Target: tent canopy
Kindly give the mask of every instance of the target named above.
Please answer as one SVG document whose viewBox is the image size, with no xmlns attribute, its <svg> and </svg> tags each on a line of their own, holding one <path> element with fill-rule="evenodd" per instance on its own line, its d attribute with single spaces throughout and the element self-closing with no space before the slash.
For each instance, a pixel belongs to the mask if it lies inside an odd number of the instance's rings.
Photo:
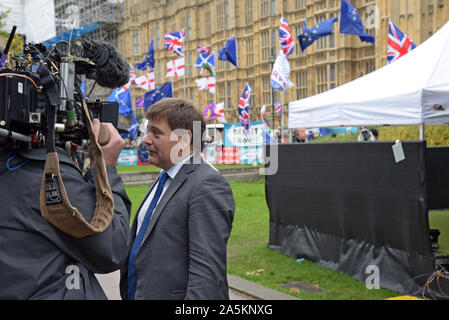
<svg viewBox="0 0 449 320">
<path fill-rule="evenodd" d="M 409 125 L 449 123 L 449 107 L 439 108 L 434 108 L 434 105 L 449 105 L 449 23 L 445 24 L 437 33 L 412 51 L 398 60 L 367 75 L 327 92 L 301 100 L 289 103 L 289 128 L 299 128 L 353 126 L 384 125 Z"/>
</svg>

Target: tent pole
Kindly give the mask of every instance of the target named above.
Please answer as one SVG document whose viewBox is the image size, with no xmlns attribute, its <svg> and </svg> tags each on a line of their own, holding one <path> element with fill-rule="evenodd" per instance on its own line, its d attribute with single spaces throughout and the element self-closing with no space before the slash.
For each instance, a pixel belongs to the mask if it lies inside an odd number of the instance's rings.
<svg viewBox="0 0 449 320">
<path fill-rule="evenodd" d="M 184 70 L 183 85 L 183 90 L 184 100 L 186 100 L 186 75 L 187 71 L 186 69 L 186 65 L 184 65 Z"/>
<path fill-rule="evenodd" d="M 282 103 L 281 112 L 281 116 L 282 114 L 281 119 L 281 143 L 283 143 L 284 133 L 284 91 L 282 91 L 282 100 L 281 105 Z"/>
<path fill-rule="evenodd" d="M 421 123 L 420 128 L 420 140 L 423 141 L 425 140 L 425 127 L 424 123 Z"/>
</svg>

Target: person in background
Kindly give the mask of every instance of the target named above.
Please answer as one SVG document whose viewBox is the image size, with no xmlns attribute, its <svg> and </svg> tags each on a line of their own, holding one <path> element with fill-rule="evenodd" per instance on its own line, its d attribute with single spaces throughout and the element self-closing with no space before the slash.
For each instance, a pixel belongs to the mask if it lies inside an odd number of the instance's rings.
<svg viewBox="0 0 449 320">
<path fill-rule="evenodd" d="M 358 141 L 361 142 L 371 142 L 378 141 L 378 131 L 375 129 L 363 128 L 358 137 Z"/>
<path fill-rule="evenodd" d="M 307 141 L 307 133 L 305 128 L 297 128 L 295 131 L 294 141 L 292 142 L 297 143 L 306 143 Z"/>
</svg>

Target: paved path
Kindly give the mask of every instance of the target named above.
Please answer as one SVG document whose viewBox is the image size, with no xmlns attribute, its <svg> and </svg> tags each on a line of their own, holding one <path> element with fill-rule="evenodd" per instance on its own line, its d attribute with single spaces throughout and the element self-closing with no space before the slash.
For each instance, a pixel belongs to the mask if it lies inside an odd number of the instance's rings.
<svg viewBox="0 0 449 320">
<path fill-rule="evenodd" d="M 96 276 L 104 290 L 109 300 L 121 300 L 119 289 L 120 272 L 117 271 L 112 273 L 103 275 L 97 274 Z M 230 300 L 246 300 L 253 299 L 234 290 L 230 289 L 229 292 L 230 296 Z"/>
<path fill-rule="evenodd" d="M 260 285 L 232 275 L 228 275 L 228 277 L 230 300 L 299 300 L 299 299 L 272 289 L 267 288 Z M 121 300 L 119 289 L 120 272 L 117 271 L 112 273 L 103 275 L 97 274 L 96 276 L 104 290 L 109 300 Z"/>
</svg>

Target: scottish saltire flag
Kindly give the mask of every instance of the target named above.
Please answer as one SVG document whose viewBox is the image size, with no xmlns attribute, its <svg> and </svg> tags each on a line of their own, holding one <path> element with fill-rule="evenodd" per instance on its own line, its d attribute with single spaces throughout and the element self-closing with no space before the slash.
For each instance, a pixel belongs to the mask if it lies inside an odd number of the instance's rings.
<svg viewBox="0 0 449 320">
<path fill-rule="evenodd" d="M 208 90 L 210 93 L 215 94 L 216 90 L 216 81 L 215 77 L 206 77 L 195 80 L 196 84 L 197 82 L 197 87 L 198 91 L 204 90 Z"/>
<path fill-rule="evenodd" d="M 201 70 L 200 74 L 202 74 L 203 70 L 206 69 L 210 71 L 211 75 L 211 76 L 215 77 L 215 67 L 216 69 L 215 60 L 215 52 L 211 54 L 200 54 L 194 66 L 197 68 L 201 68 Z"/>
<path fill-rule="evenodd" d="M 133 116 L 132 120 L 128 129 L 129 134 L 128 138 L 132 140 L 133 140 L 136 138 L 138 131 L 139 127 L 139 123 L 137 118 L 135 114 L 133 114 Z"/>
<path fill-rule="evenodd" d="M 144 108 L 145 112 L 147 111 L 150 106 L 159 101 L 165 98 L 173 97 L 173 89 L 172 82 L 168 82 L 166 83 L 160 87 L 152 91 L 145 93 L 144 100 Z"/>
<path fill-rule="evenodd" d="M 210 105 L 206 107 L 203 111 L 203 115 L 206 122 L 207 122 L 211 121 L 216 120 L 215 108 L 215 104 L 213 103 L 210 104 Z"/>
<path fill-rule="evenodd" d="M 250 107 L 251 97 L 250 99 L 251 88 L 248 82 L 245 86 L 245 87 L 244 91 L 239 101 L 239 107 L 238 111 L 239 115 L 239 119 L 241 123 L 247 132 L 250 128 Z"/>
<path fill-rule="evenodd" d="M 167 64 L 167 72 L 166 77 L 183 77 L 185 74 L 185 60 L 183 56 L 182 58 L 175 60 L 169 61 Z"/>
<path fill-rule="evenodd" d="M 226 123 L 225 114 L 225 106 L 224 102 L 222 102 L 220 103 L 215 105 L 215 113 L 217 118 L 215 119 L 218 121 L 224 123 Z"/>
<path fill-rule="evenodd" d="M 290 30 L 289 27 L 287 20 L 283 16 L 280 21 L 279 34 L 281 47 L 285 55 L 287 56 L 293 53 L 294 49 L 295 43 Z"/>
<path fill-rule="evenodd" d="M 372 35 L 365 33 L 365 29 L 360 16 L 357 10 L 351 3 L 346 0 L 342 0 L 341 7 L 340 33 L 345 34 L 351 34 L 358 35 L 361 41 L 366 42 L 373 44 L 375 43 L 375 39 Z"/>
<path fill-rule="evenodd" d="M 287 57 L 282 50 L 279 53 L 277 58 L 274 64 L 270 80 L 271 87 L 276 90 L 285 90 L 294 86 L 294 85 L 289 79 L 290 70 L 290 66 Z"/>
<path fill-rule="evenodd" d="M 154 70 L 154 41 L 153 38 L 149 47 L 148 52 L 144 60 L 136 65 L 137 69 L 142 70 L 146 70 L 150 72 Z"/>
<path fill-rule="evenodd" d="M 282 104 L 280 102 L 276 102 L 274 105 L 275 111 L 277 115 L 278 117 L 279 115 L 282 110 Z"/>
<path fill-rule="evenodd" d="M 265 126 L 269 128 L 270 127 L 270 123 L 267 117 L 266 116 L 266 107 L 267 106 L 263 105 L 260 111 L 260 115 L 263 122 L 264 122 Z"/>
<path fill-rule="evenodd" d="M 154 72 L 150 72 L 140 77 L 136 78 L 135 82 L 137 86 L 141 88 L 146 91 L 153 90 L 155 89 L 155 74 Z"/>
<path fill-rule="evenodd" d="M 238 67 L 238 58 L 237 41 L 235 37 L 230 39 L 229 39 L 226 43 L 224 48 L 219 50 L 218 52 L 219 56 L 219 59 L 224 61 L 228 61 L 230 62 L 237 67 Z"/>
<path fill-rule="evenodd" d="M 166 48 L 175 53 L 181 56 L 184 56 L 182 49 L 184 37 L 185 37 L 185 33 L 183 29 L 182 31 L 178 32 L 170 33 L 164 35 L 164 43 Z"/>
<path fill-rule="evenodd" d="M 205 54 L 210 55 L 211 53 L 209 49 L 205 46 L 203 45 L 199 45 L 197 48 L 197 52 L 200 54 Z"/>
<path fill-rule="evenodd" d="M 416 48 L 416 46 L 413 41 L 398 28 L 393 24 L 391 20 L 389 22 L 388 45 L 387 53 L 388 59 L 388 64 L 395 61 L 406 54 L 412 50 Z"/>
</svg>

